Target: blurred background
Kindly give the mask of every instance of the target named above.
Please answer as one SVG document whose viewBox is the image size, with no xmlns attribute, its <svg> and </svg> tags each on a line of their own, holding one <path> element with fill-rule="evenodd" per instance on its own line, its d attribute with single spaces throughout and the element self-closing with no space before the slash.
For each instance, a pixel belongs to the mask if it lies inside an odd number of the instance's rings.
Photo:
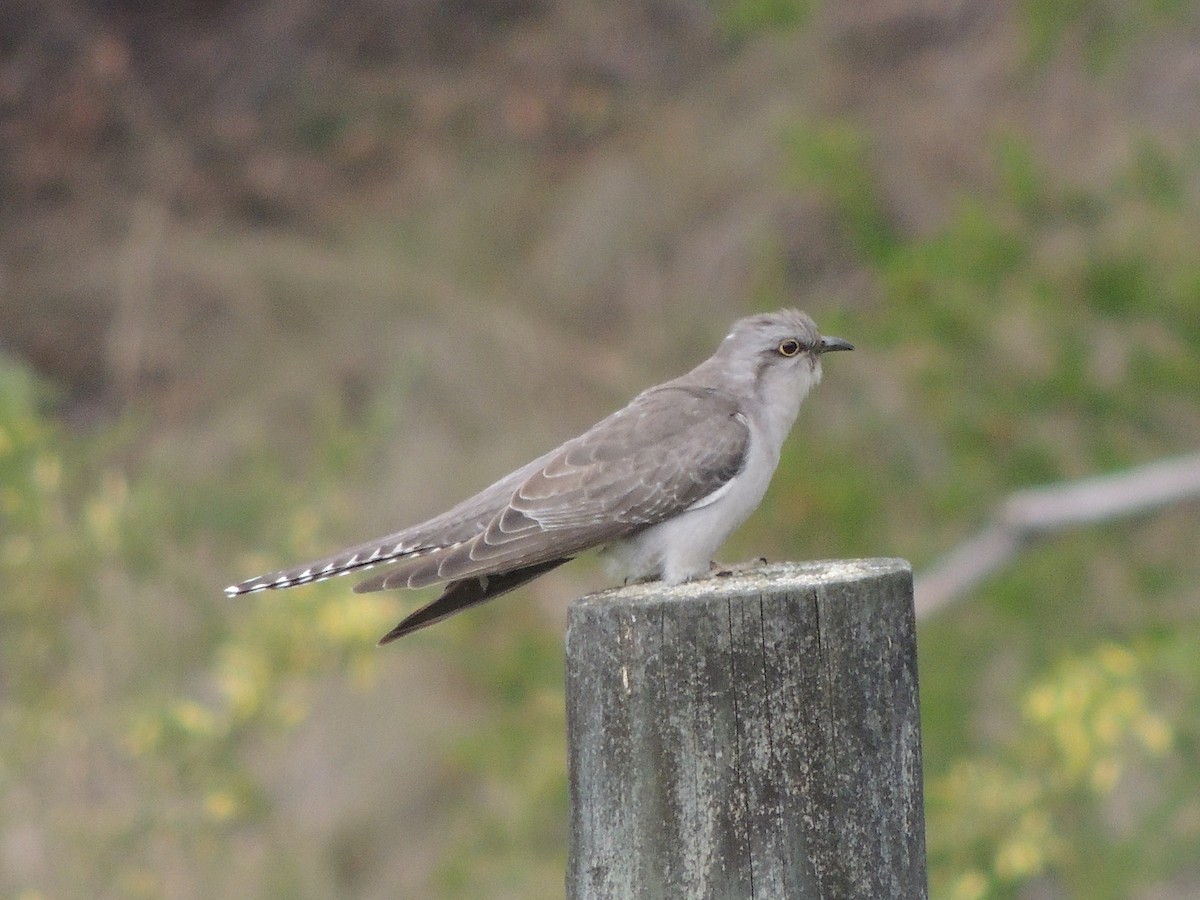
<svg viewBox="0 0 1200 900">
<path fill-rule="evenodd" d="M 426 595 L 352 595 L 349 580 L 229 602 L 223 585 L 384 533 L 440 510 L 708 355 L 737 316 L 795 305 L 859 349 L 827 361 L 825 382 L 807 401 L 763 509 L 727 545 L 725 559 L 906 556 L 920 572 L 977 530 L 1009 492 L 1196 451 L 1200 426 L 1200 9 L 1181 0 L 869 0 L 851 5 L 800 0 L 456 0 L 179 0 L 8 0 L 0 6 L 0 896 L 23 898 L 560 897 L 567 839 L 561 638 L 568 600 L 607 582 L 593 561 L 573 564 L 500 601 L 379 651 L 373 641 Z M 1042 539 L 920 628 L 929 862 L 937 899 L 1200 897 L 1200 534 L 1196 502 Z"/>
</svg>

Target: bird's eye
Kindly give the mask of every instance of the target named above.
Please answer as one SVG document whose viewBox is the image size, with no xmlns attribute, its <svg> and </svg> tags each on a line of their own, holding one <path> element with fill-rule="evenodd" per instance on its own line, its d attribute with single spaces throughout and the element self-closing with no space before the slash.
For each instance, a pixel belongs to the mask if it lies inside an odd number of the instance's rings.
<svg viewBox="0 0 1200 900">
<path fill-rule="evenodd" d="M 777 349 L 779 354 L 785 357 L 792 357 L 798 354 L 802 350 L 802 345 L 797 339 L 785 339 L 779 344 Z"/>
</svg>

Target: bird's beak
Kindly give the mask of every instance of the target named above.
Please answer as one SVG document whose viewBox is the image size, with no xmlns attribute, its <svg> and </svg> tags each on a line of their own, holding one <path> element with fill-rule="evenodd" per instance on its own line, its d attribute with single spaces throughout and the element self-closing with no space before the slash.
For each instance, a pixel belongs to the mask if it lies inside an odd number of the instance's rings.
<svg viewBox="0 0 1200 900">
<path fill-rule="evenodd" d="M 822 337 L 818 349 L 821 354 L 832 351 L 846 351 L 853 350 L 854 346 L 849 341 L 834 337 Z"/>
</svg>

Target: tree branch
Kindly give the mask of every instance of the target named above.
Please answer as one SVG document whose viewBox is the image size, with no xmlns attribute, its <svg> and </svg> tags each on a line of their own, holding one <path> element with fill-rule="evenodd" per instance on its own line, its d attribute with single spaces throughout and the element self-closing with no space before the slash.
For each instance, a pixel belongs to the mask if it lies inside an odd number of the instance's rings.
<svg viewBox="0 0 1200 900">
<path fill-rule="evenodd" d="M 1101 522 L 1146 512 L 1170 504 L 1200 498 L 1200 453 L 1151 463 L 1124 472 L 1018 491 L 1010 495 L 1000 506 L 990 525 L 959 545 L 915 578 L 916 616 L 925 617 L 965 595 L 980 582 L 1015 556 L 1027 540 L 1077 525 Z"/>
</svg>

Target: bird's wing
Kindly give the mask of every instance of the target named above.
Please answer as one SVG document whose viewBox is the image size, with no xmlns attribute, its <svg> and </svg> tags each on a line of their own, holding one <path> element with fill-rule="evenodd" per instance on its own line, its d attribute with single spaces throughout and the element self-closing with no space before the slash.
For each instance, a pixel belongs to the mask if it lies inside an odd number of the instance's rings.
<svg viewBox="0 0 1200 900">
<path fill-rule="evenodd" d="M 356 586 L 356 592 L 413 587 L 535 567 L 613 541 L 677 514 L 720 488 L 743 468 L 750 432 L 733 398 L 714 390 L 667 385 L 647 391 L 588 431 L 435 518 L 380 539 L 362 544 L 325 558 L 253 579 L 227 589 L 230 595 L 307 583 L 384 564 L 395 567 Z"/>
<path fill-rule="evenodd" d="M 680 513 L 712 494 L 743 470 L 750 432 L 732 397 L 710 390 L 667 386 L 644 393 L 630 404 L 526 470 L 506 502 L 473 537 L 400 559 L 391 571 L 372 577 L 354 588 L 357 592 L 430 585 L 535 566 L 617 540 Z"/>
</svg>

